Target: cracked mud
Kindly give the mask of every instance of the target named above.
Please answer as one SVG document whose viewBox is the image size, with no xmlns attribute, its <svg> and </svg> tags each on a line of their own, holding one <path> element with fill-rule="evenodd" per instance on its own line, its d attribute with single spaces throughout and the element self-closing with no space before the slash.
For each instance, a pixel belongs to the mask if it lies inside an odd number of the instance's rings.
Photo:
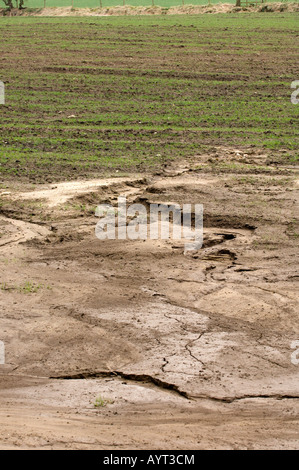
<svg viewBox="0 0 299 470">
<path fill-rule="evenodd" d="M 298 448 L 298 414 L 299 408 L 298 367 L 291 363 L 291 342 L 299 339 L 298 310 L 298 169 L 274 168 L 250 174 L 250 161 L 246 173 L 228 172 L 220 176 L 207 165 L 198 170 L 193 160 L 172 168 L 170 164 L 162 174 L 42 186 L 35 191 L 8 189 L 2 196 L 0 224 L 1 304 L 1 338 L 6 348 L 6 364 L 0 368 L 0 415 L 2 448 L 144 448 L 171 449 Z M 204 243 L 201 250 L 184 254 L 183 242 L 175 240 L 97 240 L 94 232 L 97 221 L 93 208 L 104 201 L 116 206 L 118 195 L 126 195 L 128 203 L 199 203 L 204 205 Z M 94 408 L 98 395 L 110 400 L 103 409 Z M 222 149 L 223 159 L 230 152 Z M 260 159 L 257 151 L 253 158 Z"/>
</svg>

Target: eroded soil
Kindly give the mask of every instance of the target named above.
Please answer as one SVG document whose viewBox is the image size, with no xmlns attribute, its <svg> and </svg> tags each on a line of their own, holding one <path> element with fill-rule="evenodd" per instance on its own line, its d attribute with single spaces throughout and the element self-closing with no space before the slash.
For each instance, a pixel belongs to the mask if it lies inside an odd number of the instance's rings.
<svg viewBox="0 0 299 470">
<path fill-rule="evenodd" d="M 0 367 L 0 448 L 143 449 L 226 449 L 298 448 L 298 414 L 299 408 L 298 367 L 291 362 L 291 342 L 299 339 L 298 310 L 298 171 L 296 167 L 262 166 L 268 157 L 258 150 L 217 148 L 214 155 L 204 155 L 165 167 L 159 174 L 137 175 L 117 179 L 42 185 L 33 192 L 29 187 L 8 187 L 2 192 L 0 253 L 1 275 L 0 305 L 1 311 L 1 338 L 6 348 L 6 364 Z M 139 202 L 148 207 L 151 202 L 204 204 L 204 243 L 201 250 L 185 253 L 182 240 L 98 240 L 95 235 L 95 207 L 102 202 L 116 205 L 118 195 L 126 195 L 129 204 Z M 95 408 L 94 403 L 100 397 L 107 399 L 105 406 Z M 230 164 L 225 171 L 220 162 Z"/>
</svg>

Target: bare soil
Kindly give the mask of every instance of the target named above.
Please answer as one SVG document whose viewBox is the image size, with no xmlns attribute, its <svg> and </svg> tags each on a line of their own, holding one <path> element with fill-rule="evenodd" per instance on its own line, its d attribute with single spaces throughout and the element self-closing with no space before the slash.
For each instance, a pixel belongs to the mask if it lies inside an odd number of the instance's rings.
<svg viewBox="0 0 299 470">
<path fill-rule="evenodd" d="M 298 367 L 291 363 L 291 342 L 299 339 L 298 310 L 298 168 L 272 166 L 262 167 L 268 156 L 253 149 L 237 149 L 220 147 L 212 154 L 165 166 L 159 174 L 132 175 L 128 178 L 42 185 L 33 192 L 27 185 L 10 186 L 0 195 L 5 202 L 1 210 L 0 227 L 0 262 L 2 274 L 0 295 L 1 321 L 1 339 L 6 345 L 6 364 L 0 367 L 0 448 L 8 449 L 298 449 L 298 416 L 299 408 Z M 95 206 L 105 201 L 116 206 L 118 195 L 127 195 L 128 203 L 141 202 L 147 207 L 151 202 L 204 204 L 204 244 L 201 250 L 184 254 L 182 242 L 174 240 L 98 240 L 95 235 Z M 240 171 L 216 170 L 221 163 L 240 165 Z M 100 407 L 93 406 L 98 397 L 108 400 Z M 217 158 L 217 165 L 210 165 Z"/>
</svg>

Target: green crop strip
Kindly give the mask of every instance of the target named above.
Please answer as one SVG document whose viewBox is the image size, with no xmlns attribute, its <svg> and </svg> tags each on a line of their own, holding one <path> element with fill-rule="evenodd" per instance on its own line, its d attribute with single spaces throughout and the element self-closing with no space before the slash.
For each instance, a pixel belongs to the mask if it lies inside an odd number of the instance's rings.
<svg viewBox="0 0 299 470">
<path fill-rule="evenodd" d="M 283 162 L 290 164 L 297 161 L 298 149 L 298 122 L 299 106 L 291 105 L 291 82 L 298 79 L 297 73 L 299 14 L 273 14 L 249 14 L 135 17 L 49 18 L 0 18 L 0 78 L 6 85 L 6 106 L 0 106 L 0 171 L 4 177 L 28 179 L 36 182 L 92 176 L 117 170 L 132 171 L 158 167 L 166 161 L 198 155 L 216 145 L 240 147 L 253 146 L 271 152 Z M 281 148 L 285 153 L 279 157 Z"/>
</svg>

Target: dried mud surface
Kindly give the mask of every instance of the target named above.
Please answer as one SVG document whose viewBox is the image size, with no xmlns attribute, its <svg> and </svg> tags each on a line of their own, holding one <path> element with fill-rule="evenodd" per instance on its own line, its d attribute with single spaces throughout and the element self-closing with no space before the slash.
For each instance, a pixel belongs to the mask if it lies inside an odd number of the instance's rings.
<svg viewBox="0 0 299 470">
<path fill-rule="evenodd" d="M 1 310 L 1 339 L 6 345 L 6 364 L 0 367 L 0 448 L 5 449 L 269 449 L 298 449 L 298 414 L 299 408 L 298 367 L 291 363 L 291 342 L 299 338 L 298 311 L 298 169 L 267 167 L 264 172 L 251 169 L 254 162 L 262 163 L 266 157 L 256 151 L 219 148 L 216 158 L 227 162 L 246 162 L 247 172 L 217 174 L 208 164 L 214 156 L 202 154 L 200 170 L 190 161 L 166 167 L 159 174 L 131 176 L 117 179 L 43 185 L 34 192 L 25 187 L 11 187 L 1 193 L 3 201 L 0 220 Z M 141 202 L 147 207 L 151 202 L 204 204 L 204 244 L 201 250 L 184 254 L 182 242 L 173 240 L 98 240 L 95 236 L 96 219 L 93 208 L 104 201 L 116 206 L 118 195 L 126 195 L 128 203 Z M 94 404 L 98 396 L 108 400 L 105 406 L 96 408 Z"/>
</svg>

